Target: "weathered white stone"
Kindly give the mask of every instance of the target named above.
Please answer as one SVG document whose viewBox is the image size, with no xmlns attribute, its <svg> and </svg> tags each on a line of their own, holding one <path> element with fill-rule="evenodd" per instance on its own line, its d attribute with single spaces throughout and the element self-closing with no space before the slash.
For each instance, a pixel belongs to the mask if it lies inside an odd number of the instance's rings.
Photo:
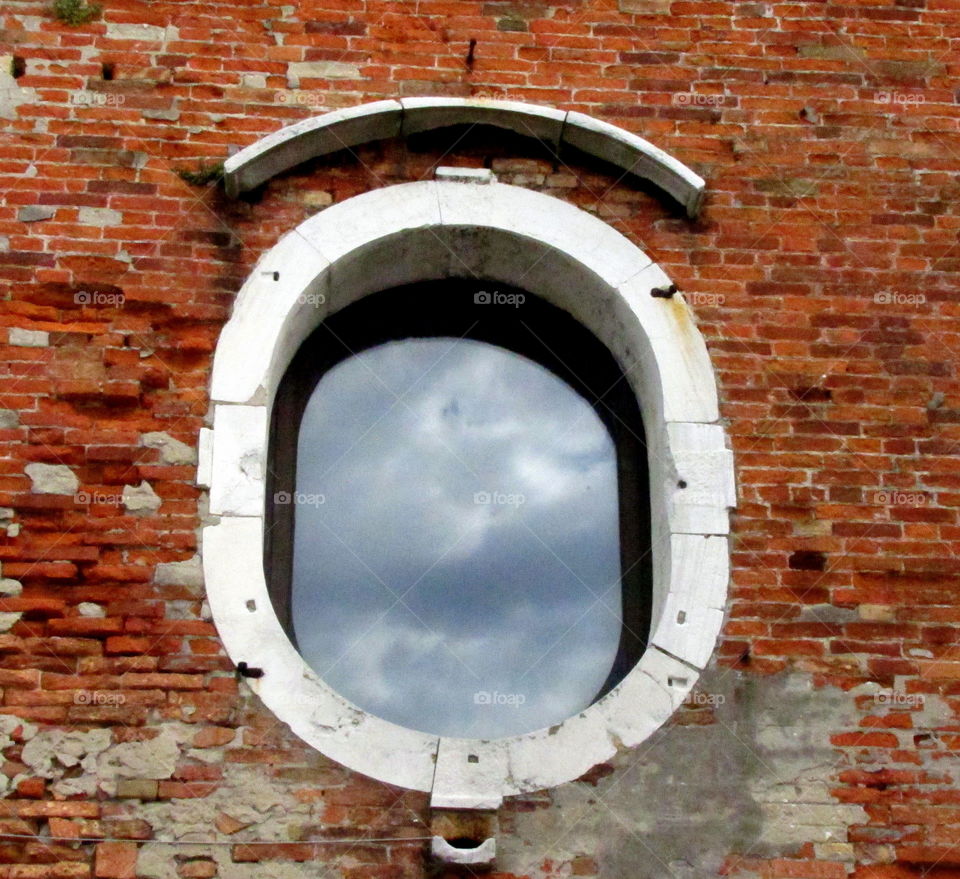
<svg viewBox="0 0 960 879">
<path fill-rule="evenodd" d="M 0 612 L 0 631 L 5 632 L 9 631 L 20 619 L 22 616 L 22 612 Z"/>
<path fill-rule="evenodd" d="M 262 519 L 254 517 L 224 517 L 218 525 L 203 529 L 203 560 L 207 594 L 220 635 L 231 659 L 264 669 L 264 677 L 247 679 L 247 683 L 276 715 L 284 720 L 298 736 L 334 760 L 377 778 L 390 778 L 400 786 L 423 791 L 431 790 L 438 737 L 397 726 L 364 712 L 331 690 L 305 663 L 283 631 L 272 607 L 262 569 Z M 256 609 L 252 612 L 246 603 L 253 599 Z"/>
<path fill-rule="evenodd" d="M 651 264 L 650 258 L 621 234 L 597 218 L 564 201 L 518 187 L 499 184 L 477 187 L 437 183 L 437 188 L 442 222 L 445 226 L 498 229 L 523 239 L 537 241 L 549 249 L 562 251 L 567 260 L 587 267 L 599 278 L 614 287 L 634 276 Z M 528 251 L 528 267 L 533 268 L 536 257 Z M 412 197 L 415 193 L 397 191 L 397 198 Z M 571 290 L 569 294 L 571 298 L 576 294 Z"/>
<path fill-rule="evenodd" d="M 302 203 L 310 207 L 321 208 L 329 207 L 333 202 L 333 195 L 328 191 L 311 191 L 300 194 Z"/>
<path fill-rule="evenodd" d="M 287 82 L 289 88 L 299 88 L 301 80 L 310 78 L 323 79 L 359 79 L 361 75 L 358 65 L 346 62 L 328 61 L 293 62 L 289 63 L 287 69 Z"/>
<path fill-rule="evenodd" d="M 29 767 L 34 775 L 49 779 L 61 778 L 65 771 L 78 766 L 85 771 L 92 772 L 96 770 L 96 757 L 110 746 L 112 739 L 111 730 L 98 728 L 87 731 L 69 730 L 44 730 L 38 733 L 24 746 L 21 759 Z"/>
<path fill-rule="evenodd" d="M 447 182 L 472 183 L 481 185 L 496 182 L 496 178 L 492 170 L 484 168 L 454 167 L 440 166 L 435 169 L 435 179 Z"/>
<path fill-rule="evenodd" d="M 86 207 L 80 207 L 78 213 L 79 222 L 85 225 L 101 227 L 106 227 L 118 225 L 122 223 L 123 217 L 122 212 L 108 208 Z"/>
<path fill-rule="evenodd" d="M 35 493 L 69 495 L 75 494 L 79 486 L 79 480 L 68 465 L 57 464 L 57 465 L 35 462 L 28 464 L 25 468 L 25 472 L 32 482 L 31 491 Z"/>
<path fill-rule="evenodd" d="M 642 138 L 626 130 L 582 113 L 572 111 L 567 114 L 561 140 L 591 155 L 599 157 L 632 173 L 650 180 L 671 195 L 685 207 L 689 216 L 695 217 L 699 210 L 705 189 L 705 181 L 682 163 Z"/>
<path fill-rule="evenodd" d="M 145 109 L 140 112 L 144 119 L 155 119 L 167 121 L 175 121 L 179 120 L 181 114 L 175 103 L 174 106 L 164 109 Z"/>
<path fill-rule="evenodd" d="M 679 705 L 695 681 L 696 673 L 676 660 L 650 648 L 620 685 L 593 706 L 557 726 L 504 740 L 508 748 L 510 773 L 502 788 L 505 796 L 558 785 L 580 776 L 597 764 L 612 759 L 618 744 L 629 747 L 643 741 L 662 725 Z"/>
<path fill-rule="evenodd" d="M 481 809 L 496 810 L 502 803 L 502 790 L 503 780 L 508 774 L 508 749 L 501 741 L 477 741 L 441 737 L 437 753 L 436 768 L 432 786 L 431 803 L 432 808 L 467 809 Z"/>
<path fill-rule="evenodd" d="M 50 219 L 54 217 L 57 210 L 55 206 L 39 205 L 26 205 L 19 208 L 17 212 L 17 220 L 26 223 L 42 221 Z"/>
<path fill-rule="evenodd" d="M 106 611 L 102 606 L 91 602 L 84 602 L 77 605 L 77 610 L 80 616 L 90 618 L 102 618 L 106 616 Z"/>
<path fill-rule="evenodd" d="M 9 328 L 9 344 L 14 346 L 29 347 L 47 347 L 49 343 L 49 334 L 44 331 L 29 330 L 15 327 Z"/>
<path fill-rule="evenodd" d="M 651 294 L 653 289 L 669 287 L 671 279 L 656 265 L 651 264 L 618 286 L 618 292 L 632 313 L 620 317 L 626 323 L 632 319 L 639 321 L 649 342 L 649 351 L 637 351 L 644 363 L 641 373 L 657 373 L 662 419 L 667 422 L 676 421 L 714 423 L 720 418 L 715 379 L 704 339 L 697 328 L 693 312 L 677 293 L 672 298 L 656 297 Z M 652 389 L 648 387 L 637 390 L 641 402 Z"/>
<path fill-rule="evenodd" d="M 287 235 L 269 252 L 262 257 L 237 297 L 232 317 L 222 331 L 218 348 L 225 353 L 214 358 L 211 388 L 212 399 L 219 402 L 246 403 L 253 400 L 270 376 L 286 367 L 286 362 L 278 369 L 273 365 L 293 354 L 302 339 L 296 337 L 282 353 L 275 344 L 264 344 L 265 339 L 275 340 L 284 336 L 285 328 L 297 326 L 296 315 L 305 315 L 311 320 L 299 322 L 308 333 L 327 313 L 324 289 L 315 282 L 330 261 L 312 244 L 295 231 Z M 326 216 L 336 208 L 331 208 L 317 216 Z"/>
<path fill-rule="evenodd" d="M 651 640 L 656 646 L 698 668 L 704 668 L 711 657 L 723 620 L 723 613 L 729 577 L 729 550 L 727 537 L 678 534 L 671 540 L 670 588 Z"/>
<path fill-rule="evenodd" d="M 638 664 L 614 690 L 598 704 L 608 714 L 608 731 L 623 747 L 632 747 L 644 741 L 670 717 L 688 695 L 696 681 L 697 673 L 674 658 L 656 649 L 647 649 Z M 622 703 L 623 707 L 617 711 L 617 703 Z M 632 706 L 634 710 L 623 710 L 627 706 Z"/>
<path fill-rule="evenodd" d="M 422 97 L 400 99 L 404 109 L 403 126 L 404 136 L 423 131 L 455 125 L 485 124 L 508 129 L 525 136 L 534 137 L 555 145 L 559 143 L 562 129 L 567 114 L 555 108 L 513 101 L 465 98 Z"/>
<path fill-rule="evenodd" d="M 261 139 L 227 159 L 224 165 L 224 182 L 227 194 L 235 196 L 308 159 L 373 140 L 394 137 L 400 133 L 402 107 L 398 101 L 386 100 L 337 110 L 297 122 Z"/>
<path fill-rule="evenodd" d="M 201 428 L 199 432 L 197 454 L 198 462 L 197 483 L 198 487 L 205 488 L 209 488 L 211 480 L 212 468 L 213 432 L 210 428 Z"/>
<path fill-rule="evenodd" d="M 107 22 L 106 27 L 106 35 L 109 39 L 160 42 L 167 40 L 176 40 L 179 36 L 178 28 L 172 25 L 166 27 L 144 24 Z"/>
<path fill-rule="evenodd" d="M 199 588 L 203 586 L 203 573 L 201 560 L 198 554 L 184 561 L 157 564 L 153 581 L 158 585 L 178 585 Z"/>
<path fill-rule="evenodd" d="M 729 534 L 729 509 L 736 506 L 736 498 L 732 452 L 724 447 L 724 429 L 719 425 L 692 423 L 671 423 L 667 425 L 671 458 L 676 469 L 676 475 L 664 474 L 664 483 L 669 502 L 670 529 L 675 533 L 708 534 Z"/>
<path fill-rule="evenodd" d="M 492 864 L 496 857 L 496 838 L 488 838 L 476 847 L 469 849 L 455 847 L 439 836 L 434 836 L 431 841 L 431 852 L 433 857 L 441 862 L 472 866 Z"/>
<path fill-rule="evenodd" d="M 19 731 L 18 737 L 20 741 L 27 742 L 35 736 L 38 730 L 36 726 L 12 714 L 2 714 L 0 718 L 0 750 L 4 750 L 12 744 L 14 735 Z"/>
<path fill-rule="evenodd" d="M 155 512 L 161 505 L 162 501 L 148 482 L 142 481 L 139 486 L 125 485 L 122 494 L 123 504 L 128 512 L 132 514 L 147 514 Z"/>
<path fill-rule="evenodd" d="M 5 578 L 0 579 L 0 595 L 8 597 L 22 595 L 22 586 L 21 582 L 13 579 Z"/>
<path fill-rule="evenodd" d="M 235 406 L 218 404 L 215 409 L 214 427 L 213 472 L 210 495 L 210 512 L 215 515 L 260 516 L 264 509 L 264 483 L 266 448 L 267 414 L 265 406 Z"/>
<path fill-rule="evenodd" d="M 16 410 L 4 409 L 0 409 L 0 429 L 11 429 L 19 426 L 19 414 Z"/>
<path fill-rule="evenodd" d="M 150 432 L 142 435 L 140 440 L 141 446 L 160 450 L 160 462 L 169 465 L 187 465 L 196 463 L 196 452 L 192 447 L 172 437 L 164 432 Z"/>
<path fill-rule="evenodd" d="M 487 99 L 423 97 L 372 103 L 330 113 L 288 126 L 235 154 L 225 163 L 225 188 L 232 197 L 309 158 L 376 139 L 404 135 L 451 125 L 490 124 L 556 144 L 562 141 L 654 182 L 684 205 L 691 218 L 699 211 L 705 188 L 704 180 L 680 162 L 633 133 L 585 115 L 527 103 Z M 357 66 L 338 62 L 292 62 L 288 67 L 288 82 L 291 88 L 298 87 L 301 76 L 358 78 Z"/>
<path fill-rule="evenodd" d="M 618 8 L 620 12 L 643 15 L 654 14 L 664 14 L 669 13 L 672 0 L 618 0 Z"/>
</svg>

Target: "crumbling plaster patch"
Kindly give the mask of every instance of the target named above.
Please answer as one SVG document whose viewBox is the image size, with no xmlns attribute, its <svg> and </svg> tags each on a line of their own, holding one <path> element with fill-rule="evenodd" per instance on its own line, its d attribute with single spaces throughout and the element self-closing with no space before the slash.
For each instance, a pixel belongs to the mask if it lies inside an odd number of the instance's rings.
<svg viewBox="0 0 960 879">
<path fill-rule="evenodd" d="M 28 741 L 37 733 L 37 727 L 13 715 L 0 715 L 0 753 L 15 743 L 15 737 L 21 741 Z M 0 772 L 0 796 L 4 796 L 14 789 L 23 776 L 12 778 Z"/>
<path fill-rule="evenodd" d="M 54 780 L 51 790 L 58 798 L 81 795 L 94 796 L 97 788 L 97 757 L 111 745 L 112 735 L 110 729 L 96 729 L 84 731 L 52 729 L 39 732 L 25 745 L 22 755 L 23 762 L 32 769 L 32 774 L 47 779 Z M 80 774 L 74 774 L 73 770 L 79 770 Z"/>
<path fill-rule="evenodd" d="M 298 814 L 308 819 L 311 807 L 300 802 L 293 796 L 289 783 L 275 780 L 265 771 L 259 771 L 247 765 L 225 766 L 223 780 L 217 789 L 206 797 L 144 803 L 137 814 L 152 825 L 158 838 L 192 841 L 211 839 L 216 833 L 215 821 L 222 812 L 241 823 L 255 826 L 254 838 L 261 841 L 289 841 L 290 821 Z"/>
<path fill-rule="evenodd" d="M 48 729 L 36 733 L 23 748 L 22 761 L 31 770 L 30 774 L 52 780 L 52 791 L 56 796 L 95 795 L 98 790 L 110 796 L 116 796 L 117 780 L 125 778 L 168 779 L 173 773 L 183 745 L 196 731 L 187 726 L 164 725 L 156 737 L 143 741 L 114 743 L 110 729 L 74 730 Z"/>
<path fill-rule="evenodd" d="M 275 879 L 314 879 L 318 876 L 316 863 L 271 862 L 268 866 L 261 863 L 234 863 L 229 848 L 199 845 L 177 846 L 177 854 L 183 857 L 210 857 L 216 862 L 218 879 Z M 178 869 L 179 865 L 169 846 L 152 844 L 148 842 L 139 848 L 136 870 L 137 879 L 183 879 Z"/>
<path fill-rule="evenodd" d="M 117 780 L 123 778 L 167 779 L 173 774 L 181 751 L 181 745 L 196 733 L 191 727 L 164 725 L 157 736 L 146 741 L 124 742 L 112 746 L 100 755 L 97 768 L 100 786 L 108 794 L 114 795 Z"/>
<path fill-rule="evenodd" d="M 794 674 L 765 678 L 711 668 L 704 672 L 698 690 L 718 700 L 714 724 L 665 725 L 637 749 L 621 751 L 611 763 L 613 772 L 593 785 L 580 781 L 555 788 L 551 808 L 516 812 L 513 830 L 499 841 L 498 869 L 508 874 L 527 875 L 547 856 L 561 862 L 587 852 L 599 861 L 599 879 L 695 879 L 718 874 L 731 852 L 756 856 L 782 856 L 785 848 L 799 849 L 803 843 L 846 842 L 848 827 L 869 821 L 861 806 L 839 802 L 830 794 L 833 778 L 846 765 L 840 752 L 829 744 L 832 732 L 858 728 L 859 716 L 853 694 L 830 687 L 815 689 L 806 675 Z"/>
</svg>

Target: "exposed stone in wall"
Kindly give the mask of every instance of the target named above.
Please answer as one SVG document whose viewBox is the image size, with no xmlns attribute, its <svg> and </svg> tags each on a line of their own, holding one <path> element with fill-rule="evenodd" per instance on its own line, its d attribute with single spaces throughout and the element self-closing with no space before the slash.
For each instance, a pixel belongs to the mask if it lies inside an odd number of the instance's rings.
<svg viewBox="0 0 960 879">
<path fill-rule="evenodd" d="M 156 511 L 161 506 L 161 500 L 148 482 L 144 481 L 138 486 L 124 486 L 122 494 L 123 503 L 129 513 L 136 514 L 148 514 Z"/>
<path fill-rule="evenodd" d="M 21 613 L 0 613 L 0 632 L 4 632 L 8 631 L 21 619 L 22 615 Z"/>
<path fill-rule="evenodd" d="M 154 582 L 161 586 L 176 585 L 200 589 L 203 585 L 203 576 L 200 556 L 196 555 L 189 559 L 179 562 L 170 562 L 158 564 L 155 571 Z"/>
<path fill-rule="evenodd" d="M 0 751 L 5 752 L 8 748 L 15 746 L 15 742 L 29 742 L 38 730 L 34 725 L 25 722 L 11 714 L 1 714 L 0 719 Z M 7 796 L 15 784 L 15 778 L 6 772 L 0 774 L 0 796 Z"/>
<path fill-rule="evenodd" d="M 103 617 L 106 615 L 104 610 L 101 606 L 91 602 L 83 602 L 77 606 L 77 610 L 80 615 L 86 617 Z"/>
<path fill-rule="evenodd" d="M 54 781 L 50 788 L 55 795 L 63 797 L 82 795 L 93 796 L 97 791 L 97 757 L 111 745 L 112 735 L 110 729 L 95 729 L 85 732 L 54 729 L 40 731 L 24 747 L 22 755 L 23 762 L 29 767 L 33 775 Z M 83 774 L 78 776 L 69 771 L 77 768 Z M 69 772 L 69 777 L 63 778 Z"/>
<path fill-rule="evenodd" d="M 36 205 L 28 205 L 19 209 L 17 213 L 17 219 L 26 223 L 48 220 L 54 217 L 56 213 L 56 208 Z"/>
<path fill-rule="evenodd" d="M 32 491 L 43 494 L 49 494 L 70 495 L 75 493 L 80 485 L 77 477 L 66 464 L 57 464 L 31 463 L 24 468 L 24 472 L 30 478 Z"/>
<path fill-rule="evenodd" d="M 196 463 L 196 449 L 162 431 L 144 433 L 140 439 L 143 446 L 159 450 L 161 463 L 172 465 L 188 465 Z"/>
</svg>

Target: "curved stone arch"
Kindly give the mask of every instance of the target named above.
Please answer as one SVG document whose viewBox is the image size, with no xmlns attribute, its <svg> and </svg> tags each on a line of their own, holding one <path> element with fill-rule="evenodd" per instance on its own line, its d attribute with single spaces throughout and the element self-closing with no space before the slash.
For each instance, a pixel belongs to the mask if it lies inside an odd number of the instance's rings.
<svg viewBox="0 0 960 879">
<path fill-rule="evenodd" d="M 391 186 L 348 199 L 306 220 L 263 256 L 242 289 L 216 349 L 212 379 L 213 429 L 202 431 L 199 485 L 209 488 L 210 513 L 220 521 L 203 529 L 203 564 L 208 598 L 217 628 L 232 661 L 263 669 L 263 676 L 247 680 L 265 704 L 300 737 L 339 763 L 389 783 L 433 793 L 434 806 L 493 809 L 504 797 L 572 781 L 625 746 L 637 745 L 662 725 L 685 698 L 710 657 L 722 623 L 729 571 L 728 510 L 735 505 L 733 462 L 718 415 L 715 380 L 705 344 L 680 293 L 665 297 L 670 280 L 639 248 L 598 218 L 555 198 L 508 185 L 429 181 Z M 307 666 L 285 634 L 272 607 L 264 575 L 262 543 L 270 409 L 276 388 L 297 348 L 323 319 L 370 293 L 418 281 L 467 276 L 527 289 L 571 313 L 613 352 L 639 400 L 648 437 L 653 533 L 654 596 L 650 644 L 635 668 L 601 700 L 554 728 L 491 741 L 444 738 L 400 727 L 360 710 L 333 691 Z"/>
<path fill-rule="evenodd" d="M 378 101 L 326 113 L 291 124 L 237 152 L 224 163 L 224 182 L 227 193 L 234 197 L 309 159 L 376 140 L 412 134 L 458 124 L 485 124 L 504 128 L 547 142 L 557 151 L 563 143 L 611 163 L 632 174 L 647 179 L 681 204 L 692 218 L 698 214 L 705 190 L 705 181 L 684 164 L 642 138 L 622 128 L 578 112 L 513 101 L 429 97 Z"/>
</svg>

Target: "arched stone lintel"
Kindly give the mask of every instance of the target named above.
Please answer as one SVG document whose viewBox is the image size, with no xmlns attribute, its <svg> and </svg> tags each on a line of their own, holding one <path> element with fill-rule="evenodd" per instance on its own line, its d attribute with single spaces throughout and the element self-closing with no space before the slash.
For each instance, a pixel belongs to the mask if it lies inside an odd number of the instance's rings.
<svg viewBox="0 0 960 879">
<path fill-rule="evenodd" d="M 582 113 L 515 101 L 428 97 L 377 101 L 330 112 L 286 126 L 241 150 L 225 162 L 224 184 L 227 192 L 232 198 L 310 159 L 371 141 L 412 134 L 458 124 L 490 124 L 544 141 L 555 150 L 567 144 L 651 182 L 683 206 L 690 217 L 698 215 L 705 191 L 705 181 L 680 161 L 632 132 Z"/>
</svg>

